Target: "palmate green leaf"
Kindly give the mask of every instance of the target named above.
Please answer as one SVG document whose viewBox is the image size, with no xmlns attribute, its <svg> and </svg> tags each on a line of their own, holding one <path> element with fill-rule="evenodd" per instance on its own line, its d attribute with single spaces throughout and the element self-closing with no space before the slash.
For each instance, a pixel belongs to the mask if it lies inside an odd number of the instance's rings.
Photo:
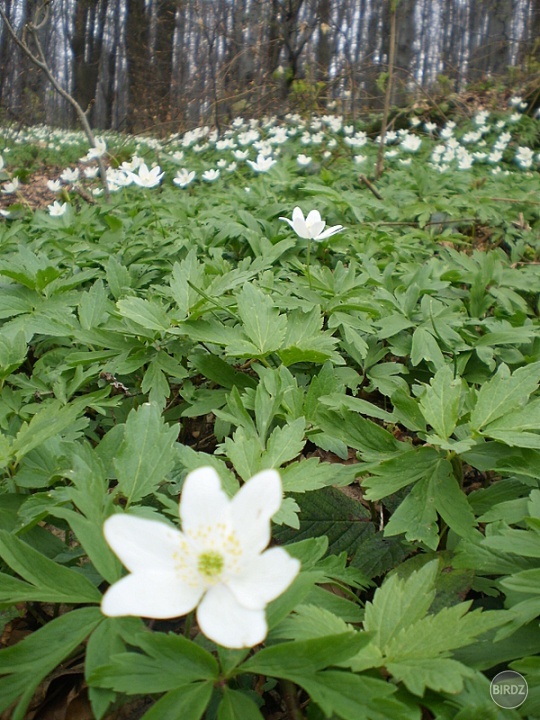
<svg viewBox="0 0 540 720">
<path fill-rule="evenodd" d="M 456 693 L 462 690 L 464 677 L 471 676 L 472 671 L 466 666 L 448 658 L 452 651 L 470 645 L 479 636 L 506 623 L 509 618 L 507 613 L 499 611 L 482 612 L 478 610 L 468 612 L 471 601 L 444 608 L 435 614 L 427 614 L 435 596 L 435 583 L 438 561 L 432 561 L 405 579 L 392 574 L 376 592 L 372 602 L 366 604 L 364 628 L 374 634 L 373 645 L 380 651 L 380 659 L 369 647 L 354 658 L 351 665 L 353 669 L 359 670 L 372 666 L 384 666 L 414 694 L 422 695 L 427 687 L 443 692 Z"/>
<path fill-rule="evenodd" d="M 411 704 L 407 704 L 396 697 L 392 697 L 396 692 L 396 687 L 383 680 L 336 670 L 327 670 L 311 674 L 303 673 L 291 678 L 307 692 L 315 703 L 320 707 L 327 717 L 336 716 L 345 720 L 400 720 L 420 720 L 420 709 Z"/>
<path fill-rule="evenodd" d="M 28 706 L 37 687 L 48 674 L 77 648 L 102 620 L 103 616 L 98 608 L 81 608 L 67 613 L 52 620 L 14 646 L 0 650 L 0 694 L 0 711 L 4 711 L 21 695 L 21 699 L 10 720 L 24 720 Z"/>
<path fill-rule="evenodd" d="M 212 696 L 213 688 L 213 682 L 203 681 L 188 684 L 177 688 L 168 692 L 149 709 L 140 720 L 179 720 L 201 720 Z"/>
<path fill-rule="evenodd" d="M 160 633 L 150 633 L 146 631 L 136 636 L 129 636 L 129 644 L 139 648 L 143 652 L 127 652 L 116 654 L 109 658 L 109 662 L 91 672 L 88 679 L 92 686 L 111 689 L 128 694 L 148 694 L 166 692 L 197 681 L 208 680 L 213 681 L 217 679 L 219 670 L 218 662 L 211 654 L 195 643 L 181 635 Z"/>
<path fill-rule="evenodd" d="M 364 479 L 362 484 L 366 491 L 366 498 L 370 500 L 378 500 L 385 497 L 414 482 L 430 476 L 438 466 L 442 456 L 434 449 L 426 446 L 421 446 L 396 453 L 388 459 L 377 463 L 368 464 L 367 470 L 374 476 Z"/>
<path fill-rule="evenodd" d="M 505 364 L 500 365 L 494 377 L 482 385 L 478 393 L 476 405 L 471 414 L 470 422 L 471 428 L 479 431 L 499 418 L 518 409 L 524 405 L 529 397 L 536 389 L 540 381 L 540 362 L 536 362 L 518 369 L 512 374 Z"/>
<path fill-rule="evenodd" d="M 129 297 L 117 301 L 117 307 L 121 315 L 149 330 L 154 330 L 162 333 L 169 329 L 170 325 L 169 319 L 163 307 L 156 302 L 136 297 Z"/>
<path fill-rule="evenodd" d="M 27 354 L 27 345 L 25 335 L 22 331 L 10 338 L 6 335 L 0 336 L 0 380 L 3 380 L 16 370 L 24 361 Z"/>
<path fill-rule="evenodd" d="M 81 294 L 78 309 L 79 320 L 83 329 L 88 330 L 101 324 L 107 316 L 109 306 L 112 310 L 112 304 L 108 299 L 102 280 L 97 280 L 88 291 Z"/>
<path fill-rule="evenodd" d="M 302 493 L 330 486 L 341 487 L 352 484 L 359 473 L 358 468 L 354 465 L 346 465 L 339 463 L 332 463 L 320 462 L 318 458 L 312 457 L 295 463 L 290 463 L 280 470 L 284 491 L 289 492 Z"/>
<path fill-rule="evenodd" d="M 311 638 L 322 637 L 329 635 L 340 634 L 348 631 L 352 629 L 342 618 L 325 609 L 312 604 L 302 604 L 295 609 L 294 613 L 289 616 L 278 626 L 272 632 L 272 639 L 283 638 L 297 640 L 307 640 Z"/>
<path fill-rule="evenodd" d="M 460 488 L 454 475 L 451 464 L 446 460 L 439 457 L 438 461 L 428 468 L 425 476 L 418 481 L 391 517 L 385 529 L 385 535 L 394 535 L 404 533 L 407 540 L 411 541 L 416 540 L 423 542 L 432 549 L 436 549 L 439 542 L 437 520 L 437 512 L 457 535 L 471 539 L 476 536 L 474 528 L 476 521 L 466 496 Z"/>
<path fill-rule="evenodd" d="M 296 675 L 308 675 L 318 670 L 344 662 L 356 654 L 370 641 L 366 634 L 351 630 L 337 635 L 330 635 L 320 638 L 282 643 L 265 648 L 241 665 L 242 671 L 282 678 L 291 678 Z"/>
<path fill-rule="evenodd" d="M 26 454 L 49 439 L 71 428 L 77 419 L 84 411 L 84 405 L 78 404 L 63 405 L 58 401 L 54 400 L 40 408 L 28 423 L 24 423 L 14 439 L 11 450 L 19 460 Z"/>
<path fill-rule="evenodd" d="M 428 330 L 423 327 L 417 327 L 413 333 L 411 355 L 411 362 L 413 366 L 417 366 L 423 361 L 432 362 L 436 368 L 440 368 L 444 367 L 445 363 L 444 357 L 436 340 L 432 334 Z"/>
<path fill-rule="evenodd" d="M 282 345 L 287 328 L 287 319 L 285 315 L 280 315 L 278 310 L 274 305 L 271 298 L 251 283 L 247 283 L 237 297 L 238 310 L 245 332 L 255 349 L 258 357 L 264 356 L 279 349 Z"/>
<path fill-rule="evenodd" d="M 315 306 L 308 312 L 303 312 L 299 310 L 294 310 L 287 315 L 287 329 L 279 355 L 284 364 L 288 366 L 298 362 L 310 362 L 321 364 L 330 359 L 337 364 L 344 364 L 343 358 L 334 350 L 338 340 L 322 329 L 323 319 L 319 306 Z"/>
<path fill-rule="evenodd" d="M 245 482 L 257 472 L 260 467 L 262 449 L 258 437 L 247 430 L 243 427 L 238 427 L 234 433 L 232 438 L 226 438 L 220 449 L 228 458 L 232 463 L 236 471 Z"/>
<path fill-rule="evenodd" d="M 39 600 L 44 602 L 83 603 L 100 602 L 101 594 L 86 577 L 74 570 L 60 565 L 46 557 L 15 536 L 1 529 L 0 534 L 0 556 L 8 566 L 24 579 L 28 584 L 19 582 L 18 588 L 13 582 L 6 581 L 5 589 L 0 587 L 0 602 L 13 603 L 25 600 Z"/>
<path fill-rule="evenodd" d="M 229 687 L 225 687 L 223 693 L 223 697 L 218 709 L 217 716 L 218 720 L 264 720 L 262 715 L 256 703 L 248 695 L 243 692 L 235 690 L 231 690 Z"/>
<path fill-rule="evenodd" d="M 462 378 L 455 378 L 451 367 L 445 366 L 439 369 L 429 384 L 425 386 L 425 390 L 419 401 L 419 406 L 426 421 L 440 438 L 447 440 L 452 434 L 456 426 L 459 416 L 459 410 L 462 391 Z"/>
<path fill-rule="evenodd" d="M 268 439 L 266 448 L 261 457 L 260 469 L 279 468 L 285 463 L 294 459 L 300 454 L 306 442 L 305 435 L 305 422 L 304 418 L 299 418 L 281 427 L 275 428 Z"/>
<path fill-rule="evenodd" d="M 130 412 L 126 421 L 124 439 L 113 462 L 118 481 L 118 489 L 128 500 L 129 504 L 140 500 L 156 490 L 174 463 L 175 451 L 174 445 L 179 430 L 174 426 L 167 426 L 163 421 L 158 406 L 152 403 L 145 403 L 137 409 Z"/>
</svg>

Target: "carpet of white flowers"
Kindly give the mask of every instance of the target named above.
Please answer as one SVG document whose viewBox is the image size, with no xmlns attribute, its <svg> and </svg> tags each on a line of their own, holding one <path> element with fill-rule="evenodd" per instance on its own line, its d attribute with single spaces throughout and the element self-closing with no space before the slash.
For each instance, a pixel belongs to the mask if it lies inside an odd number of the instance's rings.
<svg viewBox="0 0 540 720">
<path fill-rule="evenodd" d="M 234 120 L 226 129 L 205 127 L 159 139 L 100 133 L 91 149 L 81 133 L 42 128 L 0 127 L 0 628 L 0 716 L 17 720 L 46 718 L 54 705 L 67 717 L 161 720 L 397 719 L 534 718 L 540 715 L 540 325 L 540 121 L 520 97 L 511 97 L 507 109 L 479 108 L 463 118 L 435 120 L 426 112 L 395 119 L 381 141 L 371 124 L 349 124 L 337 115 Z M 490 678 L 510 668 L 527 678 L 529 695 L 518 707 L 500 708 L 490 697 Z M 38 204 L 28 198 L 37 167 L 43 187 Z M 97 158 L 107 166 L 106 184 L 99 176 Z"/>
</svg>

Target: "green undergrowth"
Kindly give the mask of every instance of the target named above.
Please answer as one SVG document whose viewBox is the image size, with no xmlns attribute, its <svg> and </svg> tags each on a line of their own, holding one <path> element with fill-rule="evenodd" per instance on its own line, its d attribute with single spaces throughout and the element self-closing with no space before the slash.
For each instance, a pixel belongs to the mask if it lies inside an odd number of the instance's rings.
<svg viewBox="0 0 540 720">
<path fill-rule="evenodd" d="M 152 699 L 144 720 L 285 717 L 286 703 L 301 717 L 385 720 L 540 717 L 540 481 L 539 175 L 503 159 L 497 175 L 487 166 L 441 171 L 429 162 L 434 141 L 427 138 L 410 164 L 388 164 L 376 186 L 380 199 L 357 177 L 362 171 L 345 145 L 310 169 L 299 170 L 294 156 L 306 147 L 286 144 L 279 164 L 257 176 L 244 167 L 215 183 L 178 188 L 169 181 L 178 165 L 162 152 L 156 156 L 167 174 L 159 189 L 127 188 L 95 204 L 75 200 L 61 218 L 21 208 L 0 224 L 0 559 L 0 617 L 9 646 L 0 651 L 0 711 L 11 707 L 14 720 L 25 718 L 37 690 L 53 692 L 51 679 L 71 669 L 86 684 L 94 718 L 105 718 L 135 695 Z M 149 623 L 133 618 L 104 618 L 98 607 L 102 591 L 121 576 L 121 568 L 102 535 L 102 523 L 115 509 L 176 522 L 179 496 L 186 473 L 205 464 L 216 468 L 229 495 L 261 469 L 277 468 L 286 498 L 275 520 L 274 539 L 302 561 L 302 572 L 288 591 L 268 606 L 269 635 L 264 647 L 242 652 L 217 648 L 182 621 Z M 511 666 L 529 679 L 529 698 L 516 710 L 501 710 L 489 697 L 489 679 Z M 310 248 L 281 220 L 298 205 L 345 230 Z"/>
</svg>

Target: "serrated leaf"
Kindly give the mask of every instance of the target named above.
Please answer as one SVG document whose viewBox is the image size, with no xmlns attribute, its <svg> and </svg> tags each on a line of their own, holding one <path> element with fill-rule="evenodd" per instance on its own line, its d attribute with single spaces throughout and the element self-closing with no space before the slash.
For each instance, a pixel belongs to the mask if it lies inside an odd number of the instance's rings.
<svg viewBox="0 0 540 720">
<path fill-rule="evenodd" d="M 412 337 L 411 360 L 412 366 L 417 366 L 423 361 L 433 362 L 435 367 L 440 368 L 445 365 L 444 357 L 437 341 L 431 333 L 426 329 L 422 327 L 417 327 L 414 332 Z"/>
<path fill-rule="evenodd" d="M 124 439 L 113 462 L 117 475 L 119 491 L 127 498 L 129 504 L 137 502 L 151 493 L 157 488 L 173 465 L 175 453 L 174 445 L 178 432 L 176 427 L 165 426 L 158 407 L 151 403 L 145 403 L 136 410 L 132 410 L 129 414 L 126 423 Z"/>
<path fill-rule="evenodd" d="M 74 570 L 60 565 L 42 554 L 15 536 L 6 531 L 0 530 L 0 556 L 8 566 L 24 579 L 26 583 L 6 581 L 6 586 L 0 590 L 0 602 L 7 603 L 14 603 L 26 600 L 38 600 L 42 602 L 85 603 L 100 602 L 101 594 L 86 577 Z M 11 596 L 14 591 L 17 596 Z"/>
<path fill-rule="evenodd" d="M 279 468 L 285 463 L 297 457 L 301 452 L 305 444 L 305 422 L 304 418 L 299 418 L 282 427 L 278 427 L 274 429 L 269 438 L 265 450 L 262 455 L 260 469 Z"/>
<path fill-rule="evenodd" d="M 254 700 L 249 697 L 244 692 L 233 690 L 226 686 L 224 692 L 222 700 L 218 708 L 218 712 L 217 716 L 218 720 L 263 720 L 263 716 Z"/>
<path fill-rule="evenodd" d="M 183 686 L 177 688 L 168 692 L 154 704 L 150 710 L 145 713 L 141 720 L 178 720 L 179 717 L 183 720 L 201 720 L 212 696 L 213 684 L 209 682 L 199 682 Z"/>
<path fill-rule="evenodd" d="M 170 326 L 170 322 L 166 312 L 157 302 L 136 297 L 128 297 L 117 301 L 117 307 L 121 315 L 133 321 L 147 329 L 162 332 L 168 330 Z"/>
<path fill-rule="evenodd" d="M 54 619 L 13 646 L 0 650 L 0 675 L 5 675 L 0 680 L 0 711 L 5 710 L 22 694 L 21 701 L 11 716 L 11 720 L 24 720 L 27 708 L 34 692 L 41 681 L 58 665 L 75 650 L 102 620 L 103 616 L 98 608 L 81 608 L 67 613 Z"/>
<path fill-rule="evenodd" d="M 459 410 L 462 388 L 461 378 L 454 378 L 454 373 L 447 365 L 440 368 L 425 389 L 419 401 L 419 406 L 426 421 L 440 438 L 447 440 L 452 434 L 456 426 L 459 415 Z"/>
<path fill-rule="evenodd" d="M 88 330 L 101 324 L 107 314 L 108 301 L 102 280 L 97 280 L 87 292 L 81 294 L 78 309 L 79 320 L 83 329 Z"/>
<path fill-rule="evenodd" d="M 164 692 L 201 680 L 212 680 L 217 678 L 219 668 L 216 660 L 211 654 L 190 640 L 176 634 L 155 633 L 149 634 L 144 632 L 135 637 L 130 637 L 130 644 L 140 648 L 143 652 L 126 652 L 112 656 L 107 664 L 95 669 L 90 675 L 89 680 L 92 685 L 129 694 L 146 694 Z"/>
<path fill-rule="evenodd" d="M 524 405 L 530 395 L 537 387 L 540 380 L 540 361 L 518 369 L 512 375 L 506 365 L 500 365 L 494 377 L 482 385 L 478 393 L 476 405 L 471 414 L 470 423 L 472 429 L 480 430 L 496 420 Z"/>
<path fill-rule="evenodd" d="M 274 305 L 271 298 L 251 283 L 247 283 L 238 296 L 238 312 L 243 323 L 244 331 L 256 350 L 256 356 L 264 356 L 279 349 L 282 345 L 287 327 L 287 319 L 285 315 L 280 315 L 278 310 Z"/>
</svg>

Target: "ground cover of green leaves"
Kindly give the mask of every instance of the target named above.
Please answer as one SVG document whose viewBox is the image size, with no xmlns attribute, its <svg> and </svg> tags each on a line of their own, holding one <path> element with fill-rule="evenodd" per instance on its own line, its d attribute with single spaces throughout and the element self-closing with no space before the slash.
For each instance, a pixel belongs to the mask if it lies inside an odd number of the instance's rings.
<svg viewBox="0 0 540 720">
<path fill-rule="evenodd" d="M 0 226 L 0 559 L 0 615 L 8 640 L 14 627 L 24 627 L 24 639 L 0 651 L 0 708 L 16 720 L 26 718 L 35 692 L 49 675 L 74 667 L 84 676 L 94 717 L 105 718 L 135 694 L 155 699 L 144 720 L 285 717 L 292 703 L 299 717 L 383 720 L 532 718 L 540 716 L 540 481 L 539 173 L 517 169 L 510 156 L 496 175 L 489 166 L 441 171 L 430 162 L 431 141 L 408 164 L 388 163 L 377 184 L 380 200 L 360 181 L 350 152 L 341 144 L 330 162 L 318 157 L 309 169 L 298 169 L 294 141 L 271 172 L 255 175 L 244 167 L 215 183 L 180 189 L 169 182 L 176 167 L 161 154 L 156 157 L 168 175 L 159 189 L 127 188 L 96 204 L 74 203 L 61 218 L 17 208 Z M 104 541 L 102 526 L 116 504 L 143 517 L 177 519 L 178 497 L 187 471 L 212 464 L 230 494 L 259 470 L 276 467 L 281 473 L 286 498 L 275 520 L 274 538 L 302 561 L 302 571 L 289 590 L 268 607 L 270 634 L 264 647 L 251 651 L 223 651 L 179 623 L 172 628 L 131 618 L 105 619 L 98 608 L 102 590 L 121 576 L 121 566 Z M 489 677 L 510 666 L 529 678 L 529 699 L 517 710 L 500 710 L 489 698 Z M 327 241 L 308 248 L 279 217 L 290 217 L 294 206 L 319 210 L 328 224 L 346 227 Z"/>
</svg>

